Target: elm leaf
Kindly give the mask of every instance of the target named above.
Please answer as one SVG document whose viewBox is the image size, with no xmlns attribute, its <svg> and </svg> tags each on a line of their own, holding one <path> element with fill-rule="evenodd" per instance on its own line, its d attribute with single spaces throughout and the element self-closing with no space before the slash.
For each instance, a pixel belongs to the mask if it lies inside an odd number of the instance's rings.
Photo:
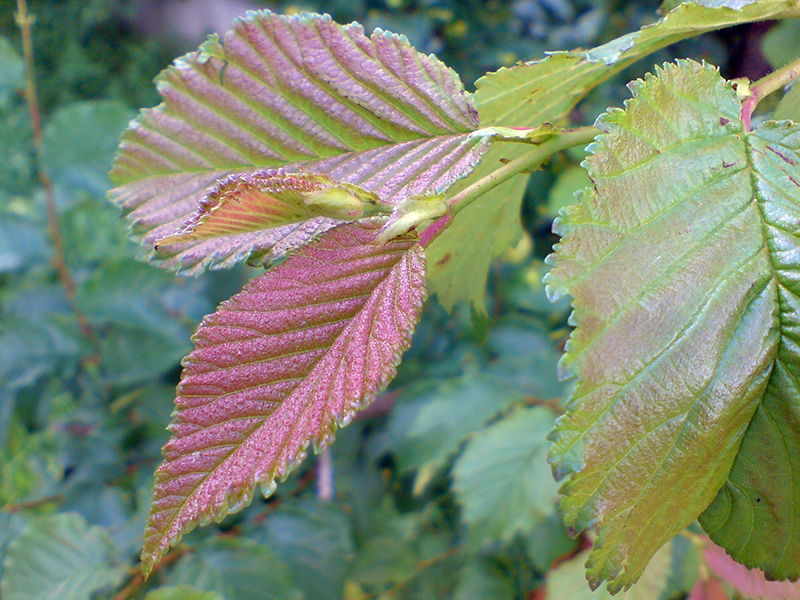
<svg viewBox="0 0 800 600">
<path fill-rule="evenodd" d="M 800 219 L 800 126 L 790 122 L 767 122 L 753 132 L 743 130 L 741 104 L 733 87 L 709 66 L 682 60 L 632 84 L 633 99 L 597 120 L 603 131 L 585 164 L 594 185 L 557 218 L 555 229 L 562 236 L 547 281 L 551 296 L 572 295 L 574 329 L 560 366 L 564 373 L 577 375 L 575 390 L 553 432 L 550 458 L 556 478 L 572 476 L 562 487 L 561 513 L 573 533 L 596 525 L 598 537 L 586 567 L 592 587 L 607 579 L 612 592 L 634 584 L 657 549 L 700 515 L 731 476 L 730 487 L 740 492 L 730 512 L 718 511 L 710 520 L 720 527 L 730 517 L 720 541 L 735 555 L 768 569 L 770 577 L 796 577 L 800 561 L 796 528 L 800 497 L 800 450 L 798 393 L 795 381 L 800 363 L 797 316 L 800 288 L 797 279 Z M 767 478 L 751 472 L 752 465 L 770 464 Z M 763 497 L 763 508 L 753 511 L 747 500 Z"/>
<path fill-rule="evenodd" d="M 369 404 L 394 376 L 402 354 L 407 349 L 426 294 L 424 256 L 414 234 L 407 234 L 380 245 L 374 243 L 382 224 L 379 218 L 336 227 L 256 279 L 202 322 L 194 338 L 195 349 L 185 360 L 171 429 L 172 439 L 164 446 L 164 461 L 156 473 L 155 491 L 142 554 L 143 570 L 148 573 L 157 559 L 187 531 L 241 509 L 251 501 L 256 483 L 267 496 L 275 489 L 275 479 L 284 478 L 305 456 L 310 443 L 318 450 L 332 441 L 337 428 L 347 424 L 357 410 Z"/>
<path fill-rule="evenodd" d="M 157 78 L 157 87 L 165 102 L 155 108 L 143 110 L 124 135 L 110 176 L 116 186 L 110 193 L 111 200 L 122 207 L 153 263 L 188 275 L 209 267 L 222 268 L 249 256 L 277 258 L 339 223 L 323 216 L 270 232 L 246 231 L 209 239 L 194 239 L 165 247 L 153 258 L 151 249 L 158 240 L 185 230 L 213 184 L 232 175 L 249 175 L 265 167 L 310 172 L 364 188 L 392 206 L 409 196 L 439 194 L 472 170 L 490 143 L 490 136 L 471 136 L 478 123 L 477 110 L 456 73 L 434 57 L 417 52 L 405 37 L 378 30 L 367 37 L 359 24 L 338 25 L 327 16 L 308 14 L 281 16 L 263 10 L 239 19 L 221 41 L 212 36 L 198 51 L 183 56 Z"/>
<path fill-rule="evenodd" d="M 595 87 L 633 63 L 670 44 L 706 32 L 748 22 L 800 16 L 798 3 L 781 0 L 758 0 L 754 2 L 705 2 L 701 3 L 685 2 L 654 23 L 593 49 L 550 53 L 544 59 L 525 62 L 487 74 L 476 82 L 475 98 L 482 127 L 496 126 L 537 127 L 550 123 L 563 124 L 572 108 Z M 485 312 L 484 294 L 491 260 L 517 241 L 522 235 L 520 211 L 528 176 L 519 176 L 490 191 L 459 213 L 448 228 L 428 247 L 430 290 L 448 311 L 461 300 L 472 305 L 476 311 Z M 501 144 L 492 147 L 475 170 L 451 191 L 455 193 L 525 152 L 525 146 L 520 144 Z"/>
</svg>

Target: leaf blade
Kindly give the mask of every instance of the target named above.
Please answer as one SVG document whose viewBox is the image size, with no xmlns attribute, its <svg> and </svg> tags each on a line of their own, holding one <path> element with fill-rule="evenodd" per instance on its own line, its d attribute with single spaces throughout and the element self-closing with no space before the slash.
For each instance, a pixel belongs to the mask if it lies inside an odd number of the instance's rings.
<svg viewBox="0 0 800 600">
<path fill-rule="evenodd" d="M 269 494 L 277 478 L 285 477 L 304 456 L 309 442 L 318 448 L 329 444 L 337 427 L 343 426 L 391 380 L 402 353 L 407 348 L 425 296 L 424 257 L 414 235 L 406 235 L 382 245 L 372 244 L 381 223 L 369 221 L 337 228 L 290 257 L 276 269 L 257 278 L 203 322 L 195 337 L 196 349 L 187 358 L 178 394 L 176 415 L 171 427 L 173 438 L 164 448 L 165 460 L 156 475 L 156 489 L 142 556 L 145 571 L 186 530 L 239 509 L 250 502 L 256 482 Z"/>
<path fill-rule="evenodd" d="M 633 584 L 656 549 L 705 510 L 729 474 L 750 421 L 765 392 L 778 347 L 778 293 L 771 250 L 765 235 L 758 188 L 740 118 L 740 104 L 733 90 L 710 67 L 679 60 L 679 66 L 668 65 L 655 76 L 633 84 L 634 99 L 601 119 L 602 135 L 586 165 L 594 184 L 577 205 L 566 208 L 556 226 L 562 237 L 548 281 L 550 294 L 572 294 L 576 328 L 560 365 L 579 379 L 567 412 L 554 429 L 551 459 L 556 476 L 573 475 L 561 490 L 566 494 L 561 506 L 566 523 L 577 531 L 597 524 L 598 539 L 587 566 L 593 586 L 608 578 L 611 591 Z"/>
<path fill-rule="evenodd" d="M 748 429 L 728 480 L 714 501 L 700 518 L 701 523 L 714 541 L 727 549 L 735 559 L 749 567 L 763 569 L 773 579 L 796 579 L 800 574 L 800 434 L 800 388 L 797 377 L 800 361 L 799 335 L 800 283 L 797 274 L 797 253 L 800 248 L 800 230 L 793 218 L 800 210 L 800 126 L 784 122 L 765 122 L 749 136 L 752 167 L 758 182 L 757 193 L 777 284 L 781 339 L 768 385 Z"/>
</svg>

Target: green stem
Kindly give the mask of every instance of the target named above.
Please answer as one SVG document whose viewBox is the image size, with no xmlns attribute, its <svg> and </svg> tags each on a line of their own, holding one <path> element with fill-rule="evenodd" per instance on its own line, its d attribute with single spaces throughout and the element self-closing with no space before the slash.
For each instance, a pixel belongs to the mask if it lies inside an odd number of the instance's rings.
<svg viewBox="0 0 800 600">
<path fill-rule="evenodd" d="M 561 132 L 552 138 L 543 142 L 530 151 L 506 164 L 462 190 L 447 201 L 451 214 L 455 215 L 476 199 L 495 187 L 519 174 L 533 171 L 542 166 L 555 153 L 572 147 L 585 145 L 591 142 L 600 133 L 599 129 L 593 126 L 587 126 Z"/>
<path fill-rule="evenodd" d="M 428 247 L 450 224 L 454 216 L 475 200 L 487 192 L 521 173 L 528 173 L 539 168 L 555 153 L 576 146 L 583 146 L 589 144 L 601 131 L 592 125 L 579 128 L 564 130 L 560 132 L 553 137 L 539 144 L 535 148 L 497 169 L 490 174 L 478 180 L 447 200 L 448 213 L 435 221 L 422 232 L 419 243 L 424 248 Z M 506 140 L 512 142 L 519 140 Z"/>
<path fill-rule="evenodd" d="M 752 115 L 760 100 L 772 93 L 783 88 L 790 83 L 800 77 L 800 57 L 794 61 L 783 67 L 767 75 L 750 86 L 750 95 L 745 98 L 742 104 L 742 120 L 745 126 L 746 130 L 750 130 L 750 124 Z"/>
</svg>

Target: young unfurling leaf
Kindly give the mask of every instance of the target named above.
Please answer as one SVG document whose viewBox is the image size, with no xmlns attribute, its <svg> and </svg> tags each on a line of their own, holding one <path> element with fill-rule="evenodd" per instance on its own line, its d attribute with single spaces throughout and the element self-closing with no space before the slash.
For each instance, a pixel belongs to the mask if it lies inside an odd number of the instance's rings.
<svg viewBox="0 0 800 600">
<path fill-rule="evenodd" d="M 307 173 L 288 173 L 282 170 L 262 170 L 249 175 L 229 177 L 217 184 L 201 202 L 201 207 L 193 216 L 183 231 L 158 240 L 156 247 L 272 229 L 318 217 L 324 217 L 344 222 L 391 212 L 391 207 L 381 202 L 376 194 L 350 184 L 337 182 L 326 176 Z"/>
</svg>

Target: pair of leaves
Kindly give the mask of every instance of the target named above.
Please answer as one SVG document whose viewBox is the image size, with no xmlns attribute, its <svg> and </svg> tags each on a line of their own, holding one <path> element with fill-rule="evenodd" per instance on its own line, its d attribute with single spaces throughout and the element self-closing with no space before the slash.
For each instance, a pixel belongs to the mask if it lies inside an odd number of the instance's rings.
<svg viewBox="0 0 800 600">
<path fill-rule="evenodd" d="M 489 136 L 470 135 L 477 127 L 477 112 L 456 74 L 433 57 L 419 54 L 404 37 L 377 31 L 367 38 L 360 25 L 339 26 L 323 15 L 283 17 L 262 11 L 237 21 L 222 43 L 212 37 L 197 51 L 178 60 L 157 79 L 164 104 L 142 112 L 124 136 L 112 173 L 111 199 L 123 207 L 145 247 L 158 247 L 152 262 L 185 273 L 229 265 L 244 258 L 266 263 L 296 251 L 275 269 L 253 281 L 202 323 L 194 339 L 195 349 L 186 359 L 165 459 L 156 476 L 155 496 L 145 536 L 142 567 L 147 574 L 157 559 L 189 529 L 239 509 L 250 501 L 257 483 L 267 495 L 305 455 L 309 443 L 319 449 L 390 381 L 417 321 L 426 292 L 424 256 L 415 233 L 406 233 L 421 221 L 440 216 L 447 209 L 438 194 L 472 169 L 489 144 Z M 393 212 L 390 220 L 368 217 Z"/>
<path fill-rule="evenodd" d="M 771 578 L 785 579 L 800 576 L 800 537 L 797 530 L 800 514 L 800 352 L 798 348 L 800 224 L 800 126 L 791 122 L 766 122 L 753 131 L 743 129 L 741 104 L 733 88 L 709 66 L 683 60 L 631 85 L 634 97 L 623 110 L 611 110 L 597 121 L 602 131 L 585 165 L 594 184 L 555 223 L 561 237 L 547 281 L 551 295 L 572 295 L 574 329 L 560 367 L 579 377 L 566 414 L 557 421 L 550 457 L 557 477 L 572 476 L 562 487 L 561 509 L 567 526 L 576 532 L 596 524 L 598 537 L 586 566 L 593 587 L 608 578 L 611 591 L 632 585 L 652 555 L 663 544 L 698 517 L 709 534 L 743 564 L 764 569 Z"/>
</svg>

